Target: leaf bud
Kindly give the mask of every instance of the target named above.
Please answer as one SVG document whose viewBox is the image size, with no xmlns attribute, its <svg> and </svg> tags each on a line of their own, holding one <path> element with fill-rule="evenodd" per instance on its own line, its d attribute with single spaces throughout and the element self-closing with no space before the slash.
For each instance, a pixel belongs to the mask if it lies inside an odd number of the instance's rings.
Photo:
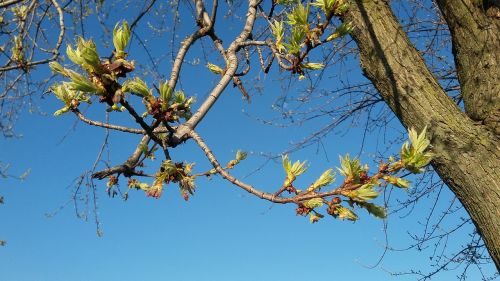
<svg viewBox="0 0 500 281">
<path fill-rule="evenodd" d="M 117 24 L 116 24 L 113 31 L 113 43 L 116 51 L 115 53 L 115 57 L 118 58 L 124 58 L 126 57 L 126 53 L 124 51 L 130 40 L 131 34 L 130 28 L 129 27 L 127 21 L 123 21 L 120 27 L 118 22 Z"/>
<path fill-rule="evenodd" d="M 207 66 L 208 69 L 212 72 L 216 74 L 223 74 L 224 72 L 224 70 L 217 65 L 210 63 L 208 63 Z"/>
</svg>

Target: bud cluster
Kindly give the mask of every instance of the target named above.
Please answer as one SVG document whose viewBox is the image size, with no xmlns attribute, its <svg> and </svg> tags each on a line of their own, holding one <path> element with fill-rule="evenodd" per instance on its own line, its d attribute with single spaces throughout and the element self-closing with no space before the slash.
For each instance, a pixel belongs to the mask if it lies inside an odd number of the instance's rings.
<svg viewBox="0 0 500 281">
<path fill-rule="evenodd" d="M 372 203 L 380 194 L 380 190 L 375 190 L 377 186 L 381 187 L 391 184 L 399 188 L 410 188 L 410 182 L 396 175 L 405 169 L 415 173 L 423 172 L 425 166 L 431 161 L 432 153 L 428 152 L 429 142 L 425 137 L 426 133 L 425 129 L 418 135 L 414 129 L 409 129 L 409 142 L 404 143 L 401 152 L 401 159 L 396 161 L 392 156 L 388 161 L 380 163 L 377 172 L 370 176 L 368 165 L 362 165 L 359 159 L 351 159 L 349 155 L 340 158 L 340 167 L 336 169 L 344 178 L 343 185 L 329 193 L 321 193 L 320 189 L 329 185 L 335 181 L 335 175 L 332 168 L 327 170 L 313 183 L 303 191 L 295 188 L 293 184 L 297 177 L 306 171 L 305 162 L 296 161 L 293 166 L 287 155 L 283 156 L 283 166 L 286 175 L 284 184 L 280 191 L 285 191 L 293 187 L 297 203 L 296 214 L 304 216 L 309 215 L 312 223 L 316 222 L 323 217 L 317 210 L 327 204 L 326 212 L 336 218 L 354 221 L 358 219 L 358 215 L 354 211 L 355 207 L 363 208 L 372 215 L 378 218 L 385 218 L 387 214 L 385 208 Z M 338 195 L 327 202 L 326 198 L 333 195 Z M 300 198 L 310 198 L 305 200 Z M 342 204 L 346 203 L 349 207 Z"/>
<path fill-rule="evenodd" d="M 342 0 L 317 0 L 304 5 L 301 1 L 278 1 L 278 4 L 284 5 L 283 11 L 286 16 L 287 20 L 283 21 L 277 20 L 270 22 L 271 33 L 274 38 L 275 56 L 290 63 L 290 67 L 286 68 L 294 74 L 299 74 L 299 80 L 305 79 L 305 74 L 304 70 L 321 70 L 326 66 L 322 63 L 306 62 L 309 51 L 320 45 L 349 34 L 353 28 L 352 23 L 343 23 L 338 25 L 330 35 L 324 37 L 330 27 L 334 16 L 339 16 L 345 13 L 349 7 L 348 1 Z M 311 17 L 311 15 L 316 15 L 316 17 Z"/>
</svg>

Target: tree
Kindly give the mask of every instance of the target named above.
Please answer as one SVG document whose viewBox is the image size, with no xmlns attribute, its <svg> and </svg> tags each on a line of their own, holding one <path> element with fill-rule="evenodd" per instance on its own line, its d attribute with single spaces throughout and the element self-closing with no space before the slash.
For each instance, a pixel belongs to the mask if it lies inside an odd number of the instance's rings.
<svg viewBox="0 0 500 281">
<path fill-rule="evenodd" d="M 500 91 L 499 74 L 500 48 L 500 22 L 498 18 L 498 3 L 491 1 L 462 1 L 458 4 L 447 1 L 437 1 L 438 6 L 450 29 L 452 40 L 452 46 L 462 97 L 464 101 L 465 111 L 461 110 L 446 94 L 429 70 L 417 49 L 410 43 L 398 22 L 392 13 L 388 3 L 384 1 L 363 2 L 357 0 L 344 19 L 354 22 L 356 27 L 351 34 L 359 46 L 362 67 L 367 76 L 404 126 L 420 128 L 427 125 L 431 130 L 431 142 L 434 147 L 435 155 L 433 166 L 441 178 L 456 195 L 469 213 L 498 269 L 500 265 L 500 242 L 498 236 L 500 225 L 498 203 L 500 198 L 498 181 L 500 162 L 500 151 L 498 146 L 500 106 L 499 95 Z"/>
<path fill-rule="evenodd" d="M 393 175 L 403 169 L 417 171 L 427 163 L 425 134 L 411 133 L 412 145 L 403 146 L 400 160 L 388 160 L 380 165 L 377 172 L 372 174 L 357 161 L 348 157 L 343 158 L 341 172 L 346 178 L 340 187 L 324 192 L 318 190 L 333 181 L 332 171 L 327 171 L 315 183 L 301 191 L 292 186 L 294 179 L 305 171 L 301 161 L 293 164 L 284 156 L 283 163 L 287 176 L 282 187 L 275 193 L 263 192 L 231 176 L 228 171 L 246 157 L 242 152 L 225 166 L 221 165 L 195 130 L 226 87 L 233 82 L 246 98 L 250 98 L 241 78 L 248 74 L 251 60 L 258 60 L 264 72 L 268 73 L 275 60 L 280 69 L 295 74 L 294 78 L 302 79 L 314 71 L 320 71 L 326 62 L 311 62 L 317 59 L 313 51 L 318 48 L 331 48 L 328 44 L 349 33 L 358 45 L 362 68 L 366 76 L 373 84 L 381 97 L 405 127 L 423 131 L 428 127 L 433 155 L 433 166 L 441 178 L 457 196 L 469 213 L 498 269 L 500 260 L 499 222 L 499 187 L 496 180 L 499 176 L 498 123 L 500 112 L 498 97 L 499 89 L 499 36 L 498 3 L 491 1 L 462 1 L 458 6 L 445 1 L 435 1 L 449 29 L 460 90 L 465 109 L 461 109 L 449 96 L 436 77 L 436 73 L 426 63 L 422 54 L 409 39 L 400 22 L 394 15 L 390 4 L 385 1 L 317 1 L 302 4 L 294 1 L 275 1 L 271 4 L 253 0 L 248 2 L 244 28 L 230 44 L 225 46 L 219 38 L 216 28 L 218 2 L 214 1 L 212 9 L 208 13 L 202 1 L 195 1 L 195 15 L 198 28 L 181 43 L 173 64 L 170 79 L 155 86 L 156 94 L 141 78 L 121 79 L 136 68 L 125 53 L 135 21 L 129 26 L 124 23 L 115 27 L 113 41 L 115 50 L 108 60 L 102 60 L 93 42 L 79 38 L 74 49 L 70 46 L 66 54 L 76 64 L 82 67 L 84 71 L 76 72 L 57 63 L 51 64 L 53 70 L 72 81 L 54 85 L 51 89 L 65 105 L 57 114 L 71 112 L 88 124 L 144 136 L 134 152 L 125 163 L 94 173 L 93 178 L 109 178 L 108 185 L 111 191 L 119 176 L 145 176 L 145 172 L 137 169 L 147 156 L 151 156 L 157 147 L 161 148 L 166 159 L 151 185 L 133 179 L 129 180 L 129 187 L 145 190 L 150 196 L 159 197 L 163 182 L 179 182 L 183 196 L 187 199 L 194 188 L 193 177 L 218 174 L 251 193 L 273 202 L 298 204 L 297 213 L 310 215 L 312 222 L 323 216 L 315 209 L 326 203 L 328 213 L 339 218 L 355 219 L 355 213 L 339 204 L 344 200 L 381 216 L 382 210 L 368 201 L 377 196 L 371 185 L 385 182 L 404 187 L 408 184 L 402 179 Z M 199 40 L 209 38 L 222 59 L 222 66 L 208 62 L 208 69 L 222 78 L 208 97 L 191 116 L 192 100 L 178 90 L 179 74 L 188 50 Z M 78 108 L 80 103 L 89 101 L 89 93 L 95 95 L 113 111 L 127 111 L 139 125 L 140 129 L 109 124 L 87 118 Z M 169 151 L 189 139 L 195 140 L 214 166 L 214 170 L 193 174 L 191 164 L 170 161 Z M 22 40 L 18 39 L 3 73 L 11 68 L 26 70 L 34 64 L 24 58 Z M 147 113 L 143 116 L 137 113 L 137 106 L 125 92 L 144 98 Z M 138 18 L 139 20 L 154 4 L 153 0 Z M 285 191 L 291 192 L 291 197 L 282 196 Z M 243 60 L 249 67 L 240 67 Z M 183 117 L 186 121 L 174 126 Z"/>
</svg>

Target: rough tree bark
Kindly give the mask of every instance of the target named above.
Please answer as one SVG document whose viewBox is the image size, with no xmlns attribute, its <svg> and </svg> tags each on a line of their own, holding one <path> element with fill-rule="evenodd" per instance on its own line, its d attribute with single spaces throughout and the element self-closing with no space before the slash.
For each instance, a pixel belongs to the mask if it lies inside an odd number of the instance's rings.
<svg viewBox="0 0 500 281">
<path fill-rule="evenodd" d="M 359 47 L 361 64 L 365 76 L 371 80 L 383 98 L 405 127 L 423 129 L 426 125 L 429 129 L 435 157 L 432 164 L 439 175 L 461 202 L 470 215 L 486 246 L 497 268 L 500 268 L 500 142 L 498 131 L 498 120 L 500 85 L 499 18 L 490 17 L 492 6 L 483 6 L 482 1 L 467 0 L 455 1 L 437 1 L 442 12 L 450 27 L 457 70 L 466 109 L 465 113 L 450 99 L 426 65 L 421 55 L 408 38 L 386 0 L 355 0 L 344 20 L 353 22 L 355 27 L 352 35 Z"/>
</svg>

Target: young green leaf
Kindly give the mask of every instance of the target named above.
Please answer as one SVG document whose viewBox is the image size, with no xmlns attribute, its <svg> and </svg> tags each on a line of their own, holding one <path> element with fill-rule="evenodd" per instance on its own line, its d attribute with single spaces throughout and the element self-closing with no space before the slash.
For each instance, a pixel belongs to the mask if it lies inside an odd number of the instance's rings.
<svg viewBox="0 0 500 281">
<path fill-rule="evenodd" d="M 159 87 L 160 95 L 161 99 L 166 103 L 170 103 L 172 96 L 172 94 L 173 90 L 169 87 L 168 82 L 168 81 L 163 82 L 165 83 L 160 83 L 160 89 Z"/>
<path fill-rule="evenodd" d="M 57 62 L 55 61 L 53 61 L 49 63 L 49 66 L 53 72 L 66 76 L 69 76 L 65 68 Z"/>
<path fill-rule="evenodd" d="M 333 169 L 328 169 L 308 188 L 308 191 L 312 191 L 328 185 L 329 185 L 335 181 L 335 174 L 333 171 Z"/>
<path fill-rule="evenodd" d="M 82 75 L 76 72 L 71 70 L 67 70 L 70 80 L 71 78 L 71 82 L 69 85 L 75 90 L 81 91 L 87 93 L 93 93 L 100 94 L 104 92 L 104 89 L 102 89 L 94 84 L 85 77 Z"/>
<path fill-rule="evenodd" d="M 323 206 L 323 199 L 319 198 L 312 198 L 314 199 L 310 199 L 304 202 L 303 201 L 303 205 L 307 208 L 312 209 Z"/>
<path fill-rule="evenodd" d="M 354 212 L 347 208 L 340 206 L 339 206 L 336 211 L 337 211 L 338 217 L 339 218 L 343 220 L 346 219 L 351 221 L 355 221 L 359 218 L 358 217 Z"/>
<path fill-rule="evenodd" d="M 303 162 L 297 161 L 291 165 L 291 161 L 288 159 L 288 155 L 285 155 L 282 157 L 283 167 L 287 175 L 283 186 L 287 186 L 291 185 L 296 178 L 298 176 L 305 172 L 307 169 L 306 162 Z"/>
<path fill-rule="evenodd" d="M 126 56 L 125 49 L 129 42 L 130 41 L 131 33 L 130 29 L 128 25 L 127 21 L 123 21 L 120 27 L 118 22 L 117 24 L 116 24 L 113 31 L 113 42 L 115 49 L 115 57 L 118 58 L 125 58 Z"/>
<path fill-rule="evenodd" d="M 362 202 L 372 200 L 379 196 L 379 194 L 377 191 L 373 190 L 373 184 L 365 184 L 360 187 L 356 189 L 342 192 L 343 195 L 348 197 L 352 200 Z"/>
<path fill-rule="evenodd" d="M 301 67 L 305 69 L 314 70 L 319 70 L 323 68 L 324 68 L 325 65 L 321 63 L 303 63 L 305 64 L 301 64 Z"/>
<path fill-rule="evenodd" d="M 288 19 L 288 23 L 289 25 L 298 27 L 307 30 L 309 25 L 308 21 L 309 11 L 309 5 L 304 6 L 301 1 L 298 1 L 297 5 L 295 7 L 291 12 L 287 14 Z"/>
<path fill-rule="evenodd" d="M 211 63 L 207 63 L 207 68 L 212 72 L 215 74 L 219 74 L 219 75 L 224 73 L 224 70 L 217 65 Z"/>
<path fill-rule="evenodd" d="M 426 126 L 419 135 L 413 128 L 409 128 L 409 138 L 410 142 L 405 142 L 402 147 L 400 154 L 402 160 L 405 168 L 410 171 L 414 173 L 420 173 L 424 171 L 424 167 L 429 164 L 432 159 L 433 155 L 432 153 L 426 151 L 430 145 L 430 141 L 426 137 Z"/>
<path fill-rule="evenodd" d="M 123 83 L 122 87 L 122 91 L 124 92 L 128 92 L 141 97 L 151 97 L 152 95 L 151 90 L 149 90 L 149 89 L 144 81 L 138 77 L 136 77 L 132 80 L 128 80 Z"/>
<path fill-rule="evenodd" d="M 272 33 L 275 38 L 275 44 L 278 51 L 279 52 L 281 53 L 287 50 L 286 49 L 282 44 L 284 36 L 285 29 L 284 28 L 284 24 L 282 21 L 274 20 L 274 22 L 270 24 L 271 26 Z"/>
<path fill-rule="evenodd" d="M 387 212 L 385 208 L 381 206 L 376 205 L 372 203 L 364 202 L 356 202 L 356 206 L 357 205 L 367 210 L 368 212 L 369 213 L 374 216 L 381 219 L 385 219 L 387 216 Z"/>
<path fill-rule="evenodd" d="M 337 28 L 331 35 L 327 37 L 326 41 L 328 42 L 340 37 L 344 36 L 350 33 L 353 29 L 352 23 L 348 22 L 349 23 L 343 23 L 339 26 Z"/>
</svg>

